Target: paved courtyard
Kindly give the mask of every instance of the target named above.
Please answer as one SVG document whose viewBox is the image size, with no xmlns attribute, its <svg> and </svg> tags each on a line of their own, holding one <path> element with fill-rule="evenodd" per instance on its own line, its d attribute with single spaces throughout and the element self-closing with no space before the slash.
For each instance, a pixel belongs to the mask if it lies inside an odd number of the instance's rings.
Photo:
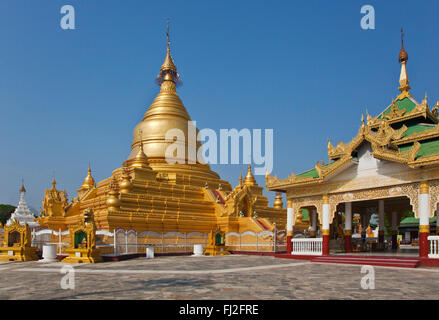
<svg viewBox="0 0 439 320">
<path fill-rule="evenodd" d="M 24 262 L 20 263 L 8 262 L 0 263 L 0 299 L 411 299 L 439 299 L 439 269 L 429 268 L 406 269 L 398 268 L 375 267 L 375 289 L 364 290 L 361 286 L 361 280 L 363 276 L 360 265 L 321 264 L 304 261 L 256 256 L 233 255 L 212 257 L 161 257 L 150 260 L 140 258 L 118 262 L 110 262 L 95 264 L 74 265 L 74 289 L 61 289 L 61 279 L 66 276 L 60 269 L 67 264 L 58 263 Z"/>
</svg>

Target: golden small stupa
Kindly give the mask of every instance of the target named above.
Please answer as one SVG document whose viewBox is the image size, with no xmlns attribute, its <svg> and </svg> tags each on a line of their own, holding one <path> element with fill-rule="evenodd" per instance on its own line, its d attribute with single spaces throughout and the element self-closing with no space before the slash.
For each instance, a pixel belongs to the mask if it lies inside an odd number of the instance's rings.
<svg viewBox="0 0 439 320">
<path fill-rule="evenodd" d="M 44 215 L 39 218 L 40 225 L 65 230 L 71 225 L 78 224 L 84 211 L 90 209 L 94 211 L 94 221 L 98 229 L 113 230 L 117 228 L 133 229 L 139 232 L 147 231 L 166 232 L 172 231 L 185 232 L 210 232 L 218 227 L 223 231 L 243 231 L 250 230 L 258 232 L 273 229 L 273 221 L 279 229 L 286 224 L 286 210 L 280 206 L 273 208 L 268 207 L 268 200 L 262 193 L 263 188 L 258 186 L 252 174 L 250 164 L 245 179 L 234 189 L 206 164 L 191 160 L 188 156 L 190 147 L 199 148 L 200 143 L 189 140 L 188 123 L 191 119 L 176 90 L 177 86 L 181 81 L 171 54 L 169 36 L 168 32 L 167 50 L 165 60 L 160 69 L 157 80 L 161 90 L 144 115 L 142 120 L 134 129 L 130 155 L 121 167 L 113 171 L 111 176 L 95 184 L 89 167 L 87 176 L 78 191 L 78 196 L 68 203 L 66 193 L 56 190 L 54 181 L 52 189 L 46 191 L 43 201 Z M 176 163 L 168 163 L 166 153 L 167 147 L 175 141 L 166 140 L 166 132 L 173 129 L 179 129 L 185 134 L 185 159 L 176 159 Z M 257 211 L 257 219 L 251 215 Z"/>
</svg>

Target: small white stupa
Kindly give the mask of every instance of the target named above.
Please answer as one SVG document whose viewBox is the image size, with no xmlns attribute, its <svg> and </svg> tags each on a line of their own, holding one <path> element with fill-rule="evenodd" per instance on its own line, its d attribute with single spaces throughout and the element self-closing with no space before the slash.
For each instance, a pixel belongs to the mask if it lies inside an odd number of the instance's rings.
<svg viewBox="0 0 439 320">
<path fill-rule="evenodd" d="M 13 213 L 12 213 L 10 218 L 7 222 L 6 225 L 10 225 L 14 220 L 18 221 L 21 225 L 28 224 L 30 228 L 34 228 L 39 226 L 38 222 L 34 222 L 35 218 L 35 217 L 31 212 L 27 205 L 26 201 L 25 200 L 25 194 L 26 190 L 24 186 L 24 182 L 22 182 L 22 185 L 20 189 L 20 198 L 19 203 L 17 207 Z"/>
</svg>

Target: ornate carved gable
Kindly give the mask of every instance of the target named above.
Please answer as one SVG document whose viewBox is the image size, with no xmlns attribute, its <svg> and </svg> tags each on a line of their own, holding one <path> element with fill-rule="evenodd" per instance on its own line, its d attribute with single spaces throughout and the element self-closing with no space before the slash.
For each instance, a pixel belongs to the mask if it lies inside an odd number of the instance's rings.
<svg viewBox="0 0 439 320">
<path fill-rule="evenodd" d="M 239 185 L 226 196 L 224 209 L 223 216 L 233 216 L 237 217 L 240 216 L 240 213 L 246 216 L 250 216 L 254 210 L 255 204 L 258 198 L 251 190 L 251 187 L 244 185 Z"/>
<path fill-rule="evenodd" d="M 21 225 L 20 224 L 17 220 L 13 220 L 13 221 L 9 226 L 5 226 L 4 228 L 5 234 L 4 242 L 4 246 L 7 247 L 11 239 L 10 240 L 11 235 L 15 232 L 19 234 L 20 237 L 19 242 L 20 247 L 31 247 L 31 232 L 29 227 L 27 224 Z"/>
</svg>

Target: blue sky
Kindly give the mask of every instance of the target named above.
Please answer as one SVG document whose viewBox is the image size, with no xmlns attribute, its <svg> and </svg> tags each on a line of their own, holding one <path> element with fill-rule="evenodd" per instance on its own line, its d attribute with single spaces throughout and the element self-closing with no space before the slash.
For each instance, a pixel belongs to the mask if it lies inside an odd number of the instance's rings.
<svg viewBox="0 0 439 320">
<path fill-rule="evenodd" d="M 357 133 L 362 114 L 367 109 L 371 115 L 376 115 L 398 95 L 400 28 L 406 30 L 405 46 L 409 55 L 408 72 L 414 97 L 420 102 L 427 90 L 431 107 L 439 98 L 437 83 L 439 45 L 437 41 L 437 1 L 317 1 L 313 0 L 283 1 L 125 1 L 53 0 L 49 1 L 1 0 L 0 5 L 0 203 L 17 204 L 20 179 L 24 178 L 28 191 L 27 198 L 30 205 L 39 209 L 45 188 L 49 188 L 54 170 L 59 188 L 64 188 L 73 196 L 85 176 L 90 160 L 95 179 L 99 181 L 111 175 L 111 171 L 119 167 L 129 154 L 132 131 L 158 92 L 154 80 L 164 59 L 166 18 L 171 18 L 171 35 L 173 55 L 184 84 L 179 90 L 179 94 L 192 118 L 200 128 L 251 128 L 274 128 L 274 174 L 284 177 L 312 168 L 319 159 L 327 160 L 326 139 L 348 141 Z M 61 30 L 60 25 L 60 8 L 67 4 L 73 5 L 76 12 L 76 30 Z M 360 28 L 361 7 L 367 4 L 374 5 L 376 17 L 375 30 L 364 30 Z M 236 186 L 241 165 L 213 165 L 213 169 Z M 264 177 L 258 176 L 257 181 L 264 186 Z"/>
</svg>

